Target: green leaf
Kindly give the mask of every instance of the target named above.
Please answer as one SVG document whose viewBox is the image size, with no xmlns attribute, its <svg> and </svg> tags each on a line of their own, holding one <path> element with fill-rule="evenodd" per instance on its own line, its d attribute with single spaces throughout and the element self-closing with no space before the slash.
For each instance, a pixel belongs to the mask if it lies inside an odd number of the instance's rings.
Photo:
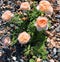
<svg viewBox="0 0 60 62">
<path fill-rule="evenodd" d="M 17 38 L 16 40 L 13 36 L 12 40 L 11 45 L 12 46 L 17 43 Z"/>
<path fill-rule="evenodd" d="M 33 21 L 29 23 L 27 30 L 28 34 L 29 33 L 32 37 L 34 33 L 36 28 L 35 27 L 34 25 L 35 21 L 34 19 Z"/>
<path fill-rule="evenodd" d="M 30 59 L 29 62 L 35 62 L 35 60 L 34 59 Z"/>
<path fill-rule="evenodd" d="M 51 25 L 51 21 L 49 19 L 48 23 L 48 27 L 50 30 Z"/>
</svg>

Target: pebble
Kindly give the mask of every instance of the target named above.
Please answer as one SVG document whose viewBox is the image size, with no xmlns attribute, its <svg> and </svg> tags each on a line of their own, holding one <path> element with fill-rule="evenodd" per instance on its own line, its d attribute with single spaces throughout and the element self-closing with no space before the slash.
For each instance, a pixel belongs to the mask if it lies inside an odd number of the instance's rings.
<svg viewBox="0 0 60 62">
<path fill-rule="evenodd" d="M 60 62 L 60 57 L 59 55 L 58 60 Z"/>
<path fill-rule="evenodd" d="M 24 60 L 22 59 L 19 60 L 22 62 L 24 62 Z"/>
<path fill-rule="evenodd" d="M 57 0 L 57 2 L 60 6 L 60 0 Z"/>
<path fill-rule="evenodd" d="M 0 7 L 3 3 L 3 0 L 0 0 Z"/>
<path fill-rule="evenodd" d="M 47 38 L 47 42 L 50 42 L 50 38 Z"/>
<path fill-rule="evenodd" d="M 15 62 L 16 58 L 14 55 L 12 58 Z"/>
<path fill-rule="evenodd" d="M 60 15 L 56 15 L 55 18 L 60 19 Z"/>
<path fill-rule="evenodd" d="M 18 62 L 20 61 L 16 61 L 14 62 Z"/>
<path fill-rule="evenodd" d="M 50 62 L 54 62 L 54 60 L 52 59 L 50 59 Z"/>
<path fill-rule="evenodd" d="M 10 27 L 14 27 L 14 24 L 10 24 Z"/>
<path fill-rule="evenodd" d="M 47 31 L 45 32 L 52 37 L 53 35 L 51 32 Z"/>
<path fill-rule="evenodd" d="M 0 50 L 0 58 L 2 56 L 2 52 Z"/>
<path fill-rule="evenodd" d="M 60 22 L 60 19 L 57 19 L 58 22 Z"/>
<path fill-rule="evenodd" d="M 8 5 L 11 5 L 12 2 L 10 1 L 8 1 Z"/>
<path fill-rule="evenodd" d="M 60 48 L 58 48 L 57 52 L 60 53 Z"/>
<path fill-rule="evenodd" d="M 60 42 L 60 38 L 55 39 L 59 42 Z"/>
<path fill-rule="evenodd" d="M 44 60 L 41 62 L 48 62 L 50 61 Z"/>
<path fill-rule="evenodd" d="M 2 25 L 2 21 L 0 19 L 0 27 Z"/>
<path fill-rule="evenodd" d="M 59 25 L 55 24 L 53 25 L 56 27 Z"/>
<path fill-rule="evenodd" d="M 56 36 L 56 38 L 60 38 L 60 35 L 58 34 L 54 36 Z"/>
<path fill-rule="evenodd" d="M 58 57 L 60 57 L 60 51 L 58 54 Z"/>
<path fill-rule="evenodd" d="M 10 62 L 11 59 L 9 58 L 6 59 Z"/>
<path fill-rule="evenodd" d="M 55 32 L 60 32 L 60 25 L 55 29 L 57 31 Z"/>
<path fill-rule="evenodd" d="M 58 58 L 58 55 L 56 55 L 51 58 L 56 59 Z"/>
<path fill-rule="evenodd" d="M 53 48 L 53 54 L 55 55 L 57 51 L 57 49 L 55 48 Z"/>
<path fill-rule="evenodd" d="M 0 34 L 6 33 L 5 32 L 5 30 L 0 30 Z"/>
<path fill-rule="evenodd" d="M 52 26 L 51 25 L 50 29 L 54 29 L 56 27 Z"/>
</svg>

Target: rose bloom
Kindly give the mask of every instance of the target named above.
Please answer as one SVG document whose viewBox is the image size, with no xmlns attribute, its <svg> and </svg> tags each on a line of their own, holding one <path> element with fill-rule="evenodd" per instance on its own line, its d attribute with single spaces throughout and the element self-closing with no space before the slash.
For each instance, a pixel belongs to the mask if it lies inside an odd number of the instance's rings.
<svg viewBox="0 0 60 62">
<path fill-rule="evenodd" d="M 29 42 L 30 38 L 30 36 L 27 32 L 23 32 L 19 34 L 18 39 L 19 43 L 23 44 L 27 44 L 25 43 Z"/>
<path fill-rule="evenodd" d="M 49 12 L 51 15 L 53 13 L 53 9 L 51 5 L 48 1 L 40 1 L 39 6 L 38 4 L 37 9 L 42 11 L 45 12 Z"/>
<path fill-rule="evenodd" d="M 36 21 L 35 24 L 36 27 L 38 31 L 41 31 L 43 29 L 47 30 L 48 28 L 47 23 L 48 25 L 48 19 L 45 17 L 41 17 L 39 16 Z"/>
<path fill-rule="evenodd" d="M 22 10 L 30 10 L 30 4 L 27 2 L 22 2 L 20 8 Z"/>
<path fill-rule="evenodd" d="M 8 21 L 9 20 L 14 16 L 11 12 L 11 11 L 8 10 L 6 11 L 2 14 L 2 17 L 3 21 Z"/>
</svg>

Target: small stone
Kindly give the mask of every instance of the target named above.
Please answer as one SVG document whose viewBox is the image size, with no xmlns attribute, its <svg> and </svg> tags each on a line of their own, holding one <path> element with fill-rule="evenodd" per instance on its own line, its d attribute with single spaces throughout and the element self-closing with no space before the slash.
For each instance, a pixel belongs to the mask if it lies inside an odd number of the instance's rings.
<svg viewBox="0 0 60 62">
<path fill-rule="evenodd" d="M 60 22 L 60 19 L 57 19 L 58 22 Z"/>
<path fill-rule="evenodd" d="M 45 32 L 52 37 L 53 35 L 51 32 L 47 31 Z"/>
<path fill-rule="evenodd" d="M 3 2 L 4 1 L 0 0 L 0 5 L 4 4 L 3 3 Z"/>
<path fill-rule="evenodd" d="M 10 58 L 7 58 L 8 61 L 10 61 Z"/>
<path fill-rule="evenodd" d="M 55 55 L 57 51 L 56 48 L 53 48 L 53 54 Z"/>
<path fill-rule="evenodd" d="M 14 27 L 14 24 L 10 24 L 10 27 Z"/>
<path fill-rule="evenodd" d="M 60 6 L 60 0 L 57 0 L 57 2 Z"/>
<path fill-rule="evenodd" d="M 58 57 L 60 57 L 60 53 L 58 53 Z"/>
<path fill-rule="evenodd" d="M 2 50 L 0 50 L 0 55 L 1 57 L 4 53 L 4 51 Z"/>
<path fill-rule="evenodd" d="M 60 62 L 60 57 L 58 57 L 58 61 Z"/>
<path fill-rule="evenodd" d="M 60 48 L 58 48 L 57 52 L 60 53 Z"/>
<path fill-rule="evenodd" d="M 56 15 L 55 18 L 60 19 L 60 15 Z"/>
<path fill-rule="evenodd" d="M 54 62 L 54 60 L 52 59 L 50 59 L 50 62 Z"/>
<path fill-rule="evenodd" d="M 52 57 L 54 58 L 52 59 L 57 59 L 59 57 L 56 55 Z"/>
<path fill-rule="evenodd" d="M 60 25 L 55 29 L 57 31 L 55 32 L 60 32 Z"/>
<path fill-rule="evenodd" d="M 60 33 L 57 33 L 58 36 L 60 36 Z"/>
<path fill-rule="evenodd" d="M 47 60 L 43 60 L 42 62 L 49 62 Z"/>
<path fill-rule="evenodd" d="M 11 4 L 13 2 L 9 1 L 8 0 L 8 4 Z"/>
<path fill-rule="evenodd" d="M 60 42 L 60 38 L 55 39 Z"/>
<path fill-rule="evenodd" d="M 16 57 L 14 56 L 11 58 L 14 60 L 16 60 Z"/>
<path fill-rule="evenodd" d="M 14 62 L 18 62 L 20 61 L 16 61 Z"/>
<path fill-rule="evenodd" d="M 50 38 L 47 38 L 47 42 L 50 42 Z"/>
<path fill-rule="evenodd" d="M 60 38 L 60 35 L 56 35 L 55 34 L 56 38 Z"/>
<path fill-rule="evenodd" d="M 55 24 L 53 25 L 56 27 L 59 25 Z"/>
<path fill-rule="evenodd" d="M 50 41 L 52 46 L 55 47 L 56 45 L 55 41 L 52 39 Z"/>
<path fill-rule="evenodd" d="M 54 29 L 56 27 L 52 26 L 51 27 L 50 29 Z"/>
<path fill-rule="evenodd" d="M 21 3 L 21 1 L 17 1 L 17 5 L 20 5 Z"/>
<path fill-rule="evenodd" d="M 22 59 L 19 60 L 22 62 L 24 62 L 24 60 Z"/>
<path fill-rule="evenodd" d="M 0 52 L 0 58 L 2 56 L 2 52 Z"/>
<path fill-rule="evenodd" d="M 2 25 L 2 20 L 0 18 L 0 25 Z"/>
</svg>

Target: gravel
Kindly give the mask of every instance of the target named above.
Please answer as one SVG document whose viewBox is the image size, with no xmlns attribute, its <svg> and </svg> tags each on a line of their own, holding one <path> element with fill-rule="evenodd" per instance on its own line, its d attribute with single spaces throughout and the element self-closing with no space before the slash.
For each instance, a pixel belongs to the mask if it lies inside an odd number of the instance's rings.
<svg viewBox="0 0 60 62">
<path fill-rule="evenodd" d="M 9 35 L 10 36 L 10 34 L 8 34 L 8 33 L 10 29 L 10 28 L 8 29 L 6 29 L 5 24 L 7 23 L 3 22 L 2 21 L 1 16 L 4 11 L 8 9 L 14 13 L 14 12 L 18 12 L 18 9 L 21 7 L 17 4 L 15 3 L 17 2 L 22 3 L 20 2 L 25 0 L 15 0 L 17 1 L 11 0 L 0 0 L 0 8 L 1 10 L 0 11 L 0 44 L 2 44 L 3 47 L 0 49 L 0 53 L 1 59 L 0 57 L 1 61 L 2 62 L 20 62 L 18 61 L 22 62 L 26 62 L 22 59 L 21 60 L 21 55 L 20 57 L 21 53 L 19 52 L 21 52 L 23 47 L 22 47 L 17 44 L 16 47 L 4 46 L 6 47 L 3 46 L 3 42 L 2 43 L 1 41 L 3 41 L 3 36 L 4 37 L 8 37 L 5 35 Z M 60 62 L 60 44 L 57 48 L 58 43 L 59 45 L 58 41 L 58 39 L 60 43 L 60 34 L 59 36 L 60 32 L 60 14 L 58 13 L 57 13 L 54 18 L 55 18 L 57 22 L 52 22 L 52 26 L 51 26 L 49 31 L 48 29 L 48 34 L 49 32 L 46 46 L 48 53 L 49 56 L 50 54 L 50 58 L 47 59 L 49 60 L 44 60 L 41 62 L 55 62 L 54 58 L 55 60 L 56 58 L 57 62 Z M 11 23 L 10 26 L 11 28 L 14 27 L 13 23 L 12 25 Z M 58 2 L 59 5 L 60 3 L 59 4 L 60 0 L 57 0 Z M 55 33 L 51 33 L 54 31 L 55 29 Z M 53 38 L 56 38 L 56 40 L 54 39 Z M 52 41 L 51 42 L 52 39 L 54 40 Z M 17 56 L 18 54 L 19 58 Z M 10 6 L 9 7 L 9 5 L 10 5 Z M 50 32 L 50 30 L 51 30 L 51 31 Z M 53 44 L 54 44 L 54 45 L 53 46 Z M 1 46 L 2 45 L 0 45 L 0 46 Z M 58 47 L 59 47 L 59 48 L 58 49 Z M 16 51 L 15 49 L 16 48 Z M 21 48 L 21 49 L 20 50 L 20 48 Z M 14 53 L 14 51 L 15 51 L 15 52 Z M 51 58 L 52 58 L 52 59 L 51 60 Z M 20 53 L 20 54 L 19 54 L 19 53 Z"/>
</svg>

